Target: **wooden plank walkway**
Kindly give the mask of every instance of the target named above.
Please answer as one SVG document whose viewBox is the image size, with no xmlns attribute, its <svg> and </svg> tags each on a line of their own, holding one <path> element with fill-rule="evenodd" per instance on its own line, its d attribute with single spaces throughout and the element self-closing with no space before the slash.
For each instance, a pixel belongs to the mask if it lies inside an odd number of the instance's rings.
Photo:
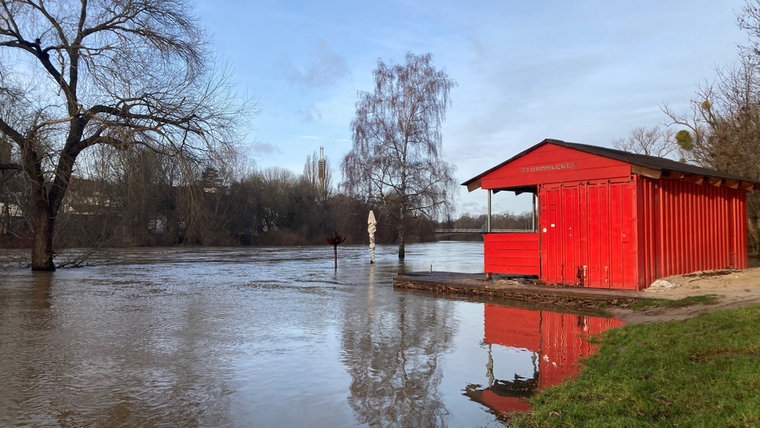
<svg viewBox="0 0 760 428">
<path fill-rule="evenodd" d="M 547 285 L 533 279 L 516 276 L 502 276 L 496 275 L 489 281 L 484 274 L 448 272 L 412 272 L 399 274 L 393 281 L 393 286 L 397 288 L 418 290 L 440 294 L 499 299 L 573 308 L 599 308 L 617 306 L 627 306 L 640 299 L 653 297 L 640 291 L 589 288 Z"/>
</svg>

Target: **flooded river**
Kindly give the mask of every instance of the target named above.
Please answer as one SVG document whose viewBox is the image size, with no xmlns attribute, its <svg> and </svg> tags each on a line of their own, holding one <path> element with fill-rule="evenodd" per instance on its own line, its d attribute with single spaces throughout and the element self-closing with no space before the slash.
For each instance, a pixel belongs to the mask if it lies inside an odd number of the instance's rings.
<svg viewBox="0 0 760 428">
<path fill-rule="evenodd" d="M 496 413 L 527 408 L 526 396 L 573 373 L 579 358 L 593 351 L 584 338 L 621 323 L 616 320 L 464 301 L 393 289 L 390 281 L 400 269 L 482 272 L 482 243 L 443 243 L 408 245 L 406 263 L 399 264 L 393 247 L 378 247 L 377 264 L 370 265 L 366 247 L 340 246 L 338 268 L 333 267 L 332 247 L 276 248 L 131 249 L 106 251 L 90 259 L 90 266 L 37 274 L 9 264 L 14 254 L 0 249 L 0 312 L 0 426 L 203 426 L 228 427 L 308 426 L 321 427 L 366 426 L 503 426 Z"/>
</svg>

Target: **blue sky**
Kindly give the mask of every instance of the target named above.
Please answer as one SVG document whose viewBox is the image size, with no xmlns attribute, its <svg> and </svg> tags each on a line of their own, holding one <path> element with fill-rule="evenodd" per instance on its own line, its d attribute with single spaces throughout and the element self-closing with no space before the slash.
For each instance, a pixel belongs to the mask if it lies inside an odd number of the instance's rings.
<svg viewBox="0 0 760 428">
<path fill-rule="evenodd" d="M 389 64 L 402 62 L 407 51 L 433 54 L 434 64 L 456 82 L 443 131 L 443 158 L 456 166 L 456 179 L 459 184 L 548 137 L 608 147 L 635 127 L 660 125 L 667 120 L 659 109 L 665 103 L 677 110 L 684 110 L 699 84 L 714 77 L 716 67 L 731 65 L 737 57 L 736 45 L 744 43 L 747 36 L 737 28 L 736 18 L 745 0 L 533 1 L 344 1 L 298 1 L 198 0 L 196 13 L 212 39 L 218 60 L 230 70 L 239 91 L 255 98 L 258 111 L 251 119 L 244 144 L 259 169 L 275 166 L 301 173 L 307 156 L 323 147 L 333 167 L 334 184 L 341 180 L 339 164 L 351 148 L 351 124 L 358 92 L 371 90 L 378 58 Z M 485 214 L 486 191 L 468 193 L 463 187 L 457 196 L 457 213 Z M 495 198 L 494 211 L 522 212 L 530 208 L 529 199 Z"/>
</svg>

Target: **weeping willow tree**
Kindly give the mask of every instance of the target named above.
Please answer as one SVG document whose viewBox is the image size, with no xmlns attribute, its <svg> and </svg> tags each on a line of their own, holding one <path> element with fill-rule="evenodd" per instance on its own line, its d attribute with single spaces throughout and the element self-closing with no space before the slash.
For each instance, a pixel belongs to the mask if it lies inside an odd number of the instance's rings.
<svg viewBox="0 0 760 428">
<path fill-rule="evenodd" d="M 344 186 L 349 194 L 366 198 L 372 205 L 379 205 L 383 213 L 392 217 L 398 228 L 399 259 L 404 259 L 407 220 L 413 216 L 432 217 L 450 207 L 450 195 L 454 187 L 453 167 L 441 158 L 442 142 L 441 128 L 449 102 L 449 92 L 455 84 L 444 71 L 438 70 L 432 65 L 432 54 L 415 55 L 408 52 L 405 65 L 386 65 L 381 59 L 375 72 L 375 91 L 360 93 L 352 126 L 353 147 L 343 161 Z"/>
<path fill-rule="evenodd" d="M 14 147 L 12 160 L 1 164 L 0 168 L 22 170 L 31 183 L 33 237 L 31 263 L 32 270 L 54 270 L 53 238 L 58 214 L 81 154 L 92 147 L 101 146 L 124 151 L 139 146 L 184 162 L 199 163 L 232 146 L 234 126 L 245 106 L 234 101 L 226 77 L 215 72 L 207 49 L 208 43 L 196 20 L 189 13 L 191 2 L 184 0 L 0 0 L 0 132 Z"/>
</svg>

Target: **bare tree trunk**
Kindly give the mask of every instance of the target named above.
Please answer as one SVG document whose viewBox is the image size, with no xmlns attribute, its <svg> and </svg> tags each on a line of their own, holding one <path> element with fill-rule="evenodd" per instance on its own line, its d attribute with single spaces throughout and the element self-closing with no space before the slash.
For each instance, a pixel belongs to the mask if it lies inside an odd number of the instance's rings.
<svg viewBox="0 0 760 428">
<path fill-rule="evenodd" d="M 402 202 L 400 221 L 398 228 L 398 237 L 399 243 L 398 256 L 399 260 L 405 260 L 405 243 L 406 221 L 406 210 L 403 202 Z"/>
<path fill-rule="evenodd" d="M 28 141 L 24 148 L 22 156 L 23 168 L 30 180 L 32 202 L 34 207 L 32 218 L 33 233 L 31 267 L 32 271 L 52 271 L 56 269 L 53 260 L 53 241 L 55 221 L 55 209 L 47 192 L 39 154 L 36 150 L 32 141 Z"/>
<path fill-rule="evenodd" d="M 408 138 L 404 139 L 401 162 L 400 193 L 400 222 L 398 231 L 399 233 L 399 245 L 398 256 L 399 260 L 405 260 L 405 238 L 407 218 L 407 168 L 407 154 L 409 146 Z"/>
<path fill-rule="evenodd" d="M 67 144 L 60 156 L 55 177 L 50 185 L 50 189 L 47 193 L 41 172 L 38 179 L 39 183 L 34 184 L 35 211 L 34 216 L 34 233 L 32 253 L 32 271 L 52 271 L 56 268 L 53 262 L 53 240 L 55 229 L 55 221 L 60 209 L 63 198 L 71 179 L 74 163 L 79 152 L 75 150 L 67 150 L 72 144 Z M 78 126 L 74 126 L 74 130 L 68 139 L 75 141 L 82 137 Z M 41 163 L 39 159 L 33 169 L 38 173 L 42 171 Z"/>
<path fill-rule="evenodd" d="M 34 235 L 32 246 L 32 252 L 31 269 L 34 271 L 55 271 L 55 265 L 53 262 L 53 241 L 55 220 L 55 216 L 50 214 L 48 204 L 43 200 L 38 200 L 34 202 L 36 206 L 33 219 Z"/>
<path fill-rule="evenodd" d="M 405 258 L 405 240 L 404 235 L 405 233 L 403 225 L 399 229 L 399 243 L 398 256 L 399 260 L 404 260 Z"/>
</svg>

